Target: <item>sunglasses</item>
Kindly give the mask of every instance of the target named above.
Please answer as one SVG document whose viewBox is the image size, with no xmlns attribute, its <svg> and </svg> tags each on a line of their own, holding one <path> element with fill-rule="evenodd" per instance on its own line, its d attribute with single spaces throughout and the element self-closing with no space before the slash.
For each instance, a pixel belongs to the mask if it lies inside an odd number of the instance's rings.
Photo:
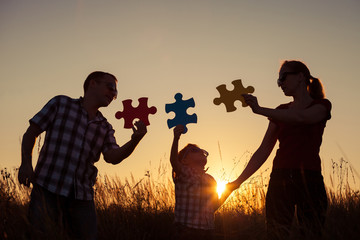
<svg viewBox="0 0 360 240">
<path fill-rule="evenodd" d="M 202 152 L 202 154 L 206 157 L 210 156 L 209 155 L 209 154 L 206 150 L 194 147 L 192 147 L 188 149 L 187 150 L 184 154 L 183 158 L 187 157 L 186 156 L 189 152 L 193 153 L 197 153 Z"/>
<path fill-rule="evenodd" d="M 285 82 L 287 76 L 292 74 L 296 74 L 300 72 L 284 72 L 279 78 L 277 81 L 278 86 L 280 87 L 281 84 Z"/>
</svg>

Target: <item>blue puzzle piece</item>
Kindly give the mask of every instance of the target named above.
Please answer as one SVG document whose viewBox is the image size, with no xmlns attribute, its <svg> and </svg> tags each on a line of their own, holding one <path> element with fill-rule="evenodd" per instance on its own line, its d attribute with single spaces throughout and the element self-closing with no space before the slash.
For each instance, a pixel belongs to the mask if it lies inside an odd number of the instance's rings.
<svg viewBox="0 0 360 240">
<path fill-rule="evenodd" d="M 174 98 L 175 98 L 176 102 L 171 104 L 166 104 L 165 107 L 166 114 L 172 111 L 176 114 L 174 118 L 172 119 L 168 119 L 167 122 L 169 129 L 175 126 L 179 125 L 183 125 L 184 127 L 184 134 L 185 132 L 186 134 L 187 130 L 186 124 L 191 123 L 197 123 L 197 116 L 196 114 L 188 115 L 186 111 L 190 107 L 195 107 L 195 103 L 193 98 L 191 98 L 187 100 L 182 100 L 183 95 L 181 93 L 177 93 Z"/>
</svg>

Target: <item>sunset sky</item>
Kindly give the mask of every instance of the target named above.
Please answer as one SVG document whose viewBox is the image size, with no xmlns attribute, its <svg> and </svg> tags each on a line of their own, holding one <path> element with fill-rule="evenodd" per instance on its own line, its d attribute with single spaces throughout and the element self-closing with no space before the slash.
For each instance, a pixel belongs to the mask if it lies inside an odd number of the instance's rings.
<svg viewBox="0 0 360 240">
<path fill-rule="evenodd" d="M 198 117 L 198 124 L 188 124 L 189 131 L 180 139 L 180 148 L 189 142 L 198 144 L 210 153 L 208 160 L 209 173 L 217 179 L 233 180 L 240 173 L 246 162 L 262 141 L 268 122 L 266 118 L 253 114 L 249 108 L 244 108 L 237 102 L 237 112 L 227 113 L 224 105 L 216 106 L 212 100 L 220 95 L 215 88 L 222 83 L 232 90 L 231 81 L 241 78 L 245 86 L 252 85 L 261 106 L 274 107 L 293 100 L 284 96 L 276 81 L 281 61 L 288 59 L 302 60 L 307 64 L 313 76 L 321 79 L 325 87 L 327 98 L 333 103 L 332 118 L 326 126 L 321 153 L 326 178 L 332 172 L 332 162 L 344 158 L 354 170 L 356 185 L 360 180 L 359 120 L 360 82 L 358 75 L 360 50 L 360 2 L 356 0 L 305 0 L 301 1 L 279 0 L 221 0 L 181 0 L 130 0 L 96 1 L 0 0 L 0 89 L 1 111 L 0 168 L 11 168 L 20 166 L 20 144 L 22 136 L 28 126 L 28 120 L 41 109 L 46 102 L 55 95 L 66 95 L 77 98 L 83 95 L 82 84 L 89 73 L 98 70 L 110 72 L 118 78 L 119 97 L 107 108 L 100 109 L 115 129 L 117 141 L 121 145 L 130 139 L 132 131 L 123 127 L 124 121 L 115 118 L 115 112 L 122 110 L 122 100 L 132 99 L 135 107 L 139 97 L 148 97 L 150 106 L 157 106 L 157 114 L 149 116 L 150 122 L 148 133 L 133 154 L 121 164 L 115 166 L 107 164 L 101 159 L 96 165 L 100 174 L 108 174 L 112 176 L 142 178 L 147 170 L 155 173 L 159 166 L 168 163 L 173 132 L 167 128 L 166 120 L 175 116 L 165 112 L 165 104 L 174 102 L 174 95 L 180 91 L 185 99 L 194 98 L 196 106 L 188 110 L 189 114 L 196 113 Z M 275 150 L 260 171 L 270 172 Z"/>
</svg>

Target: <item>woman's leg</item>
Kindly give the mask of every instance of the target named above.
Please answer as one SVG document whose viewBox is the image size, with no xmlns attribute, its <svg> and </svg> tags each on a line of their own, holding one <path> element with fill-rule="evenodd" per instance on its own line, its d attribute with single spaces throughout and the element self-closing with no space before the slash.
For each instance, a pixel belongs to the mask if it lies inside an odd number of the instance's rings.
<svg viewBox="0 0 360 240">
<path fill-rule="evenodd" d="M 293 190 L 289 181 L 276 177 L 271 177 L 269 184 L 268 191 L 266 197 L 266 215 L 267 233 L 269 239 L 288 239 L 289 237 L 293 219 L 294 215 L 295 207 L 292 194 Z"/>
<path fill-rule="evenodd" d="M 326 192 L 322 176 L 304 176 L 301 194 L 297 207 L 297 214 L 302 234 L 306 237 L 308 237 L 316 239 L 321 237 L 322 231 L 324 226 L 327 208 L 328 205 Z"/>
</svg>

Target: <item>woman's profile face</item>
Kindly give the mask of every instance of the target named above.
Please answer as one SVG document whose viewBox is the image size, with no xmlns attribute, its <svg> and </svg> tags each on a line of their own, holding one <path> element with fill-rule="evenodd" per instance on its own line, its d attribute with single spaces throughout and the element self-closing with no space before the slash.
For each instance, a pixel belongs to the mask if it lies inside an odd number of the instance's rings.
<svg viewBox="0 0 360 240">
<path fill-rule="evenodd" d="M 296 93 L 295 92 L 299 86 L 301 74 L 302 73 L 294 71 L 286 66 L 284 66 L 280 69 L 279 73 L 278 86 L 281 87 L 281 88 L 286 96 L 292 96 Z"/>
</svg>

